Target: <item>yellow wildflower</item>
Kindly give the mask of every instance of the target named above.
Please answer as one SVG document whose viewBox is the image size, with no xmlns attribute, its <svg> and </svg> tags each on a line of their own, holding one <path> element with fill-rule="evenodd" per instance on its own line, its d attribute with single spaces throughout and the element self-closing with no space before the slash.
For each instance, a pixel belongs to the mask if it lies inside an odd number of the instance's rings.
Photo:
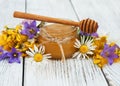
<svg viewBox="0 0 120 86">
<path fill-rule="evenodd" d="M 103 49 L 104 48 L 104 44 L 105 44 L 107 40 L 106 41 L 106 36 L 103 36 L 94 40 L 94 44 L 96 47 L 95 51 L 93 52 L 96 54 L 100 54 L 100 53 Z"/>
<path fill-rule="evenodd" d="M 2 34 L 1 36 L 0 34 L 0 46 L 2 46 L 6 44 L 7 39 L 7 35 L 6 34 Z"/>
<path fill-rule="evenodd" d="M 18 31 L 22 29 L 22 26 L 21 25 L 17 25 L 15 28 L 15 31 L 18 32 L 20 32 Z"/>
<path fill-rule="evenodd" d="M 9 50 L 13 47 L 14 43 L 11 39 L 11 38 L 6 35 L 8 34 L 3 34 L 1 35 L 0 36 L 0 45 L 1 47 L 2 45 L 5 50 Z"/>
<path fill-rule="evenodd" d="M 27 48 L 31 48 L 34 49 L 34 43 L 35 45 L 34 41 L 33 43 L 26 41 L 28 42 L 24 42 L 22 47 L 21 52 L 27 52 L 25 51 L 29 49 Z"/>
<path fill-rule="evenodd" d="M 114 58 L 114 62 L 120 62 L 120 57 L 118 58 Z"/>
<path fill-rule="evenodd" d="M 95 63 L 93 64 L 97 64 L 101 69 L 106 63 L 107 65 L 107 59 L 106 59 L 101 56 L 97 54 L 98 55 L 94 56 L 93 62 Z"/>
<path fill-rule="evenodd" d="M 14 39 L 18 42 L 22 43 L 27 41 L 28 37 L 24 35 L 20 34 L 16 34 L 16 39 Z"/>
<path fill-rule="evenodd" d="M 114 46 L 115 44 L 113 41 L 112 44 L 111 42 L 109 46 Z"/>
</svg>

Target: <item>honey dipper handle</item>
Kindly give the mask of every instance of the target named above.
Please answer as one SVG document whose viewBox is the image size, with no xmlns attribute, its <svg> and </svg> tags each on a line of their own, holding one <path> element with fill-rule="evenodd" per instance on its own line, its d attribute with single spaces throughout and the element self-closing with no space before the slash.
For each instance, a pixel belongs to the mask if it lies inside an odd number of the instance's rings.
<svg viewBox="0 0 120 86">
<path fill-rule="evenodd" d="M 42 21 L 54 23 L 66 24 L 67 25 L 79 26 L 79 22 L 75 22 L 75 21 L 68 20 L 57 18 L 55 18 L 44 16 L 33 14 L 27 13 L 16 11 L 15 11 L 13 16 L 17 18 L 29 19 L 34 20 Z"/>
</svg>

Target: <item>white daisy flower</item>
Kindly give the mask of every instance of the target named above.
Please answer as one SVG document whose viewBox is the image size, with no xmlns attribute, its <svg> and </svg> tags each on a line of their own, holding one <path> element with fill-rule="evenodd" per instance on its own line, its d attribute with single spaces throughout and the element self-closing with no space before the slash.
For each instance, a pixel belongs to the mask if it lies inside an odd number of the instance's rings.
<svg viewBox="0 0 120 86">
<path fill-rule="evenodd" d="M 44 54 L 45 52 L 45 46 L 42 45 L 38 48 L 35 44 L 34 46 L 34 50 L 30 48 L 28 49 L 31 51 L 26 51 L 26 55 L 27 53 L 30 57 L 34 57 L 32 58 L 37 62 L 42 62 L 50 58 L 51 58 L 51 54 Z"/>
<path fill-rule="evenodd" d="M 75 44 L 74 43 L 74 47 L 79 49 L 80 50 L 74 53 L 72 58 L 78 58 L 76 59 L 83 58 L 87 58 L 85 57 L 89 58 L 88 55 L 92 55 L 94 53 L 91 51 L 95 50 L 95 46 L 93 46 L 93 39 L 89 36 L 81 36 L 80 42 L 77 38 Z"/>
</svg>

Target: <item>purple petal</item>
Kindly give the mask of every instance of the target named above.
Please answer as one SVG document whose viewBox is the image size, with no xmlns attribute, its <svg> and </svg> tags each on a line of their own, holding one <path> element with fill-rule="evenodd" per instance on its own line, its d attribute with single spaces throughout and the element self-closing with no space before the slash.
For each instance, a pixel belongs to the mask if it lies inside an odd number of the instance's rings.
<svg viewBox="0 0 120 86">
<path fill-rule="evenodd" d="M 39 28 L 35 27 L 34 29 L 37 33 L 39 30 Z"/>
<path fill-rule="evenodd" d="M 39 30 L 38 28 L 34 28 L 34 33 L 32 34 L 36 35 Z"/>
<path fill-rule="evenodd" d="M 3 50 L 1 46 L 0 47 L 0 52 L 3 52 Z"/>
<path fill-rule="evenodd" d="M 16 48 L 12 48 L 12 49 L 11 53 L 10 51 L 11 55 L 17 52 Z"/>
<path fill-rule="evenodd" d="M 117 47 L 116 48 L 120 49 L 120 48 L 117 44 L 113 45 Z"/>
<path fill-rule="evenodd" d="M 25 29 L 21 31 L 21 35 L 22 34 L 26 35 L 26 29 Z"/>
<path fill-rule="evenodd" d="M 92 33 L 91 36 L 94 37 L 99 37 L 97 33 Z"/>
<path fill-rule="evenodd" d="M 0 55 L 0 61 L 4 59 L 3 55 Z"/>
<path fill-rule="evenodd" d="M 113 59 L 112 58 L 108 58 L 108 61 L 111 66 L 113 63 Z"/>
<path fill-rule="evenodd" d="M 12 48 L 12 52 L 16 52 L 17 51 L 16 48 Z"/>
<path fill-rule="evenodd" d="M 0 56 L 0 60 L 4 59 L 8 57 L 7 54 L 7 52 L 3 52 L 2 56 L 1 54 Z"/>
<path fill-rule="evenodd" d="M 30 34 L 29 37 L 29 39 L 32 39 L 34 36 L 34 34 Z"/>
<path fill-rule="evenodd" d="M 35 19 L 32 23 L 31 21 L 30 27 L 36 27 L 36 23 Z"/>
<path fill-rule="evenodd" d="M 20 63 L 20 61 L 21 63 L 20 58 L 16 58 L 15 61 L 15 62 Z"/>
<path fill-rule="evenodd" d="M 102 51 L 100 55 L 105 58 L 106 56 L 104 51 Z"/>
<path fill-rule="evenodd" d="M 16 62 L 14 60 L 16 59 L 13 58 L 9 58 L 9 63 L 11 63 Z"/>
<path fill-rule="evenodd" d="M 115 51 L 116 47 L 114 46 L 113 46 L 109 48 L 108 51 L 109 52 L 111 53 Z"/>
<path fill-rule="evenodd" d="M 113 59 L 115 58 L 118 58 L 119 56 L 115 54 L 113 54 L 109 57 Z"/>
<path fill-rule="evenodd" d="M 87 33 L 80 31 L 80 35 L 91 36 L 89 35 L 91 34 Z"/>
<path fill-rule="evenodd" d="M 20 52 L 18 52 L 18 57 L 20 57 L 22 53 Z"/>
<path fill-rule="evenodd" d="M 24 28 L 27 29 L 29 29 L 29 25 L 26 21 L 24 24 Z"/>
<path fill-rule="evenodd" d="M 107 44 L 104 45 L 104 50 L 107 50 L 109 47 L 109 45 Z"/>
<path fill-rule="evenodd" d="M 18 58 L 10 58 L 9 61 L 9 63 L 11 63 L 15 62 L 20 63 L 20 59 Z"/>
<path fill-rule="evenodd" d="M 80 35 L 90 36 L 95 37 L 99 37 L 97 33 L 93 33 L 91 34 L 80 31 Z"/>
</svg>

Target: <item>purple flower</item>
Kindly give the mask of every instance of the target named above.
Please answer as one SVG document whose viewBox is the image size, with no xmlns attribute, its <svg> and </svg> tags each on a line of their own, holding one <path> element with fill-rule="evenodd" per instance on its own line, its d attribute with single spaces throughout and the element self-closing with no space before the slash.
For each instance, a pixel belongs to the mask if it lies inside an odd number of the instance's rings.
<svg viewBox="0 0 120 86">
<path fill-rule="evenodd" d="M 81 30 L 79 34 L 82 35 L 95 37 L 99 37 L 97 33 L 93 33 L 91 34 L 82 32 Z"/>
<path fill-rule="evenodd" d="M 20 63 L 20 57 L 21 53 L 16 50 L 16 48 L 12 48 L 11 52 L 8 52 L 7 55 L 9 58 L 9 63 L 11 63 L 15 62 Z"/>
<path fill-rule="evenodd" d="M 0 47 L 0 61 L 6 58 L 7 57 L 7 53 L 1 48 L 3 47 Z"/>
<path fill-rule="evenodd" d="M 21 32 L 21 34 L 27 35 L 29 39 L 31 39 L 36 35 L 39 30 L 36 26 L 36 21 L 31 21 L 33 22 L 28 23 L 30 22 L 24 22 L 24 28 Z"/>
<path fill-rule="evenodd" d="M 108 59 L 109 64 L 112 65 L 114 58 L 118 58 L 119 56 L 116 54 L 115 53 L 116 48 L 117 48 L 115 44 L 115 46 L 111 46 L 111 47 L 107 44 L 105 44 L 104 47 L 103 51 L 101 52 L 101 56 L 103 56 L 103 57 Z"/>
</svg>

